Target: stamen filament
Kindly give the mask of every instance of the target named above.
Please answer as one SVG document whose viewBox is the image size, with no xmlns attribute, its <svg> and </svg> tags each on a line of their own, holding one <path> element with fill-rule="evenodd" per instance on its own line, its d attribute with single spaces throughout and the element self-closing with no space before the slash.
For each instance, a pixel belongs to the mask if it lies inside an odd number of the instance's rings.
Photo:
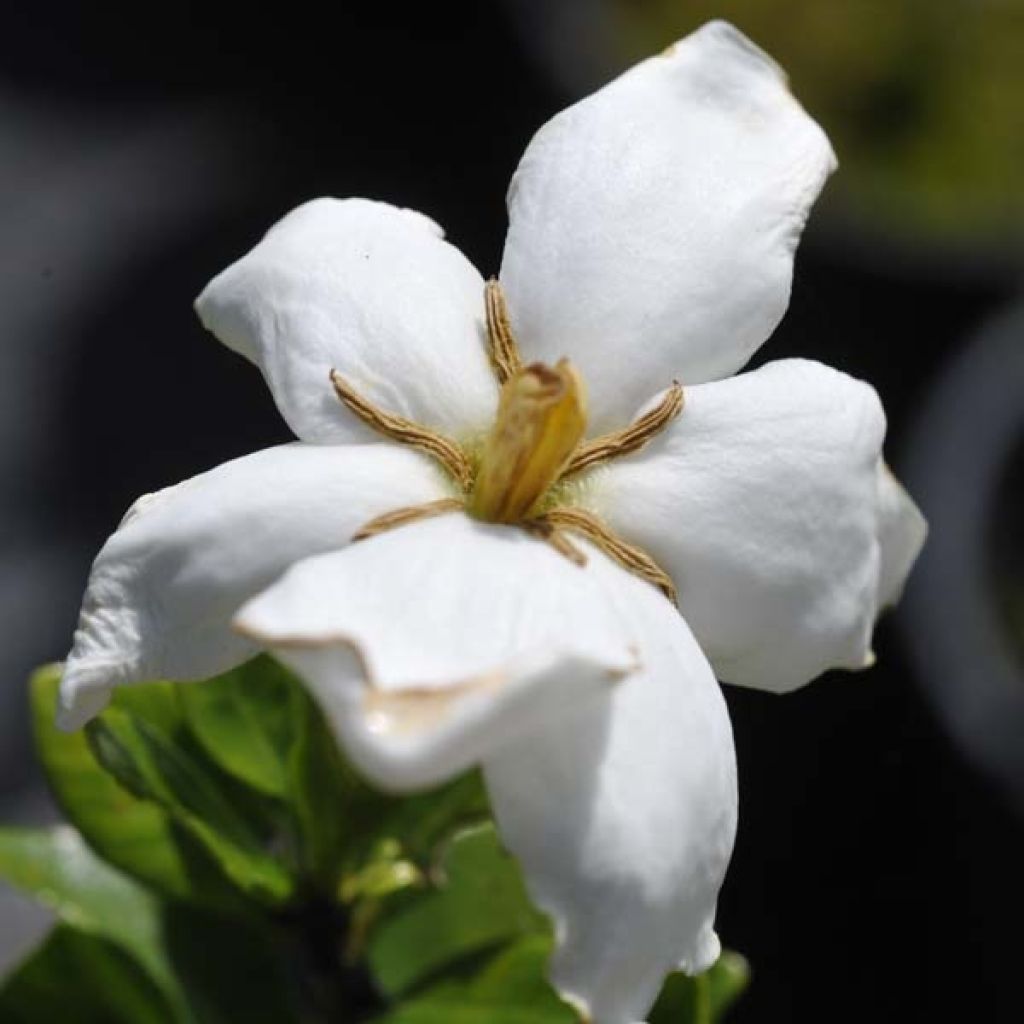
<svg viewBox="0 0 1024 1024">
<path fill-rule="evenodd" d="M 339 399 L 360 419 L 377 432 L 397 442 L 423 451 L 439 461 L 455 479 L 463 491 L 469 491 L 473 481 L 473 471 L 469 459 L 458 444 L 438 432 L 397 415 L 384 412 L 371 403 L 354 390 L 337 370 L 331 369 L 330 380 Z"/>
<path fill-rule="evenodd" d="M 635 452 L 643 447 L 669 424 L 682 411 L 684 403 L 683 387 L 675 381 L 657 405 L 627 428 L 605 434 L 582 444 L 568 462 L 561 478 L 566 478 L 607 460 Z"/>
</svg>

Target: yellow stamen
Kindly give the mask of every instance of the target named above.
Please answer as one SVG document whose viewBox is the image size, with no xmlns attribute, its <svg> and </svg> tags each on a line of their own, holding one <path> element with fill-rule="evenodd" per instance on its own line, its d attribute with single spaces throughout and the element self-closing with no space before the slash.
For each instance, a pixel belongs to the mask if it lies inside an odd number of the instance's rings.
<svg viewBox="0 0 1024 1024">
<path fill-rule="evenodd" d="M 537 363 L 522 369 L 508 380 L 502 390 L 495 424 L 484 446 L 474 487 L 469 500 L 469 511 L 477 517 L 490 522 L 514 523 L 530 517 L 531 511 L 558 477 L 583 436 L 586 424 L 585 393 L 581 379 L 567 360 L 562 360 L 553 368 Z"/>
<path fill-rule="evenodd" d="M 656 406 L 629 426 L 621 430 L 602 435 L 580 446 L 568 463 L 563 473 L 563 478 L 578 473 L 599 463 L 637 451 L 663 430 L 682 410 L 684 403 L 683 387 L 675 381 Z"/>
<path fill-rule="evenodd" d="M 469 459 L 458 444 L 438 432 L 396 415 L 384 412 L 372 404 L 353 389 L 337 370 L 331 369 L 330 379 L 338 397 L 354 414 L 375 431 L 397 442 L 422 450 L 439 461 L 455 479 L 464 491 L 468 491 L 472 483 L 473 475 Z"/>
</svg>

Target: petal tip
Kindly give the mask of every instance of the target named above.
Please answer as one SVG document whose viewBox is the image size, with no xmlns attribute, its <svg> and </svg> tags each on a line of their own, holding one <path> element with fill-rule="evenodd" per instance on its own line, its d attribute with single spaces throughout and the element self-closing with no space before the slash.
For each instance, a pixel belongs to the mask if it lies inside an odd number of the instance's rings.
<svg viewBox="0 0 1024 1024">
<path fill-rule="evenodd" d="M 788 76 L 782 67 L 764 50 L 732 23 L 724 19 L 712 19 L 693 32 L 689 38 L 706 44 L 745 62 L 751 70 L 769 73 L 783 83 L 788 83 Z"/>
<path fill-rule="evenodd" d="M 109 684 L 100 680 L 98 671 L 87 664 L 77 666 L 70 662 L 61 680 L 55 716 L 55 723 L 58 730 L 68 733 L 76 731 L 81 728 L 105 709 L 109 702 L 112 688 Z"/>
</svg>

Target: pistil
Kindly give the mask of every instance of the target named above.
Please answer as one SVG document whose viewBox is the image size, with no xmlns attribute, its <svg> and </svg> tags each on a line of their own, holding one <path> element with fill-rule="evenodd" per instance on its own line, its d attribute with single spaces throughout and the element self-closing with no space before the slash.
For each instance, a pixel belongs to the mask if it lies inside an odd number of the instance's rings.
<svg viewBox="0 0 1024 1024">
<path fill-rule="evenodd" d="M 537 504 L 560 475 L 585 434 L 586 420 L 584 389 L 580 378 L 569 362 L 563 359 L 553 368 L 540 364 L 533 364 L 515 373 L 502 388 L 495 424 L 485 444 L 468 506 L 470 513 L 482 520 L 501 523 L 516 523 L 530 517 Z"/>
</svg>

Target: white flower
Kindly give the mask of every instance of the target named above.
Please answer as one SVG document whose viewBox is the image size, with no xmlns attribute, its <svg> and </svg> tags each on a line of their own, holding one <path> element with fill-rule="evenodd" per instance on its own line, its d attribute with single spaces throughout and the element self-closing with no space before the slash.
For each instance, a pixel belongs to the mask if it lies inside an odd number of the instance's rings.
<svg viewBox="0 0 1024 1024">
<path fill-rule="evenodd" d="M 100 710 L 114 686 L 152 678 L 208 678 L 267 648 L 296 670 L 318 698 L 350 758 L 379 785 L 403 791 L 435 783 L 481 763 L 503 839 L 522 863 L 533 899 L 553 917 L 558 941 L 550 970 L 554 984 L 597 1024 L 632 1022 L 646 1015 L 668 970 L 702 971 L 719 953 L 712 921 L 736 826 L 735 758 L 719 680 L 777 691 L 798 687 L 831 666 L 864 667 L 878 609 L 895 598 L 924 538 L 924 520 L 880 460 L 885 416 L 871 387 L 812 361 L 784 360 L 729 379 L 772 332 L 788 304 L 794 250 L 809 209 L 835 162 L 827 138 L 790 95 L 780 68 L 732 27 L 716 21 L 554 118 L 531 142 L 509 190 L 510 225 L 500 275 L 512 328 L 503 321 L 502 290 L 485 281 L 427 217 L 371 201 L 318 199 L 287 215 L 251 252 L 212 281 L 196 303 L 205 326 L 258 366 L 299 442 L 244 457 L 137 502 L 95 561 L 63 683 L 63 725 L 73 728 Z M 549 365 L 518 369 L 515 341 L 525 358 Z M 576 448 L 588 415 L 591 444 Z M 565 459 L 590 452 L 568 476 Z"/>
</svg>

